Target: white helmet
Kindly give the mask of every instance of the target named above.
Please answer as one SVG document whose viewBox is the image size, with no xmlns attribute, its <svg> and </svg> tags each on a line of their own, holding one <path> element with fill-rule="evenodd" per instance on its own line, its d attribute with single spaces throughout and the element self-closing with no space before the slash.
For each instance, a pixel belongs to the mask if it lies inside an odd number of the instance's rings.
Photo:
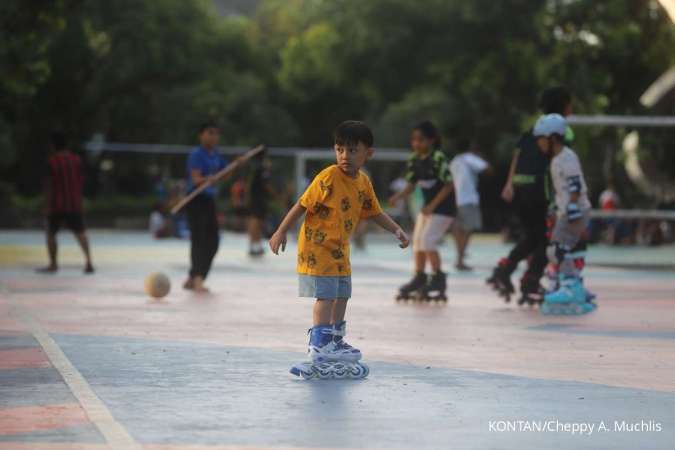
<svg viewBox="0 0 675 450">
<path fill-rule="evenodd" d="M 543 136 L 547 137 L 556 134 L 561 136 L 565 136 L 567 125 L 565 118 L 559 114 L 547 114 L 540 117 L 535 124 L 533 130 L 533 136 L 538 137 Z"/>
</svg>

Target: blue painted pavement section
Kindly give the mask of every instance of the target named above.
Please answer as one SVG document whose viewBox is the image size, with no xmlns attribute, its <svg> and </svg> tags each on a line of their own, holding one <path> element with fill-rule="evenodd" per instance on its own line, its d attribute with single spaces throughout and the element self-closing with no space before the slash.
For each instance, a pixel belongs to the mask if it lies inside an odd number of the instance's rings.
<svg viewBox="0 0 675 450">
<path fill-rule="evenodd" d="M 56 335 L 56 341 L 118 420 L 142 443 L 322 447 L 342 448 L 421 449 L 513 449 L 530 448 L 549 449 L 582 448 L 605 449 L 671 449 L 675 436 L 675 394 L 613 387 L 596 384 L 536 379 L 460 370 L 423 367 L 371 361 L 371 377 L 360 381 L 304 381 L 292 378 L 287 372 L 288 366 L 302 359 L 302 354 L 250 348 L 236 348 L 215 345 L 122 338 Z M 564 432 L 490 432 L 490 422 L 502 420 L 552 420 L 599 425 L 602 420 L 610 430 L 582 436 Z M 614 420 L 632 423 L 651 420 L 661 424 L 662 431 L 613 432 Z"/>
</svg>

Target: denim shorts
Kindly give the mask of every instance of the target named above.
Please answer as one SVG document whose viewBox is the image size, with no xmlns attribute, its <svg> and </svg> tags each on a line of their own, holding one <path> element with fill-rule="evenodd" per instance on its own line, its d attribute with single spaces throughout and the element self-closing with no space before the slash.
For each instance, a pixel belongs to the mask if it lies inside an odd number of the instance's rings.
<svg viewBox="0 0 675 450">
<path fill-rule="evenodd" d="M 320 299 L 347 299 L 351 297 L 351 276 L 319 276 L 299 274 L 299 297 L 308 297 Z"/>
</svg>

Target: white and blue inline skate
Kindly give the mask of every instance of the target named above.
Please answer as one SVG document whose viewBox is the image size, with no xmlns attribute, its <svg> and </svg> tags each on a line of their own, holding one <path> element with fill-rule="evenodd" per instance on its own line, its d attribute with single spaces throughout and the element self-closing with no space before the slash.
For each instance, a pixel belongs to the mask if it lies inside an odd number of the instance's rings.
<svg viewBox="0 0 675 450">
<path fill-rule="evenodd" d="M 321 379 L 358 379 L 367 377 L 369 373 L 369 367 L 359 361 L 362 356 L 361 352 L 347 343 L 344 339 L 346 332 L 346 322 L 342 321 L 333 326 L 317 326 L 310 329 L 308 351 L 310 361 L 302 362 L 291 367 L 290 373 L 307 380 L 316 378 Z"/>
<path fill-rule="evenodd" d="M 591 300 L 589 300 L 588 294 L 582 283 L 580 278 L 576 276 L 561 276 L 557 289 L 544 295 L 544 300 L 540 308 L 543 315 L 581 315 L 591 312 L 596 309 L 597 305 Z"/>
</svg>

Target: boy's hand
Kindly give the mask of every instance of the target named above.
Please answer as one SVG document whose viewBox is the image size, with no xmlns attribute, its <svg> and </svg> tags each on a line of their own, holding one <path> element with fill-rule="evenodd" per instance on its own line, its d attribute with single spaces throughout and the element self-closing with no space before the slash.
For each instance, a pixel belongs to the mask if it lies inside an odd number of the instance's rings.
<svg viewBox="0 0 675 450">
<path fill-rule="evenodd" d="M 285 251 L 285 247 L 287 242 L 287 238 L 285 233 L 281 233 L 277 230 L 269 240 L 269 245 L 272 252 L 277 255 L 279 254 L 279 249 L 281 246 L 281 252 Z"/>
<path fill-rule="evenodd" d="M 389 197 L 388 202 L 391 206 L 396 206 L 400 199 L 400 195 L 397 193 Z"/>
<path fill-rule="evenodd" d="M 399 229 L 396 230 L 395 235 L 396 237 L 399 241 L 399 247 L 403 249 L 408 247 L 409 243 L 409 239 L 407 235 L 403 230 L 399 228 Z"/>
<path fill-rule="evenodd" d="M 513 200 L 514 194 L 513 186 L 509 183 L 507 183 L 504 187 L 501 193 L 501 197 L 505 202 L 509 203 Z"/>
</svg>

